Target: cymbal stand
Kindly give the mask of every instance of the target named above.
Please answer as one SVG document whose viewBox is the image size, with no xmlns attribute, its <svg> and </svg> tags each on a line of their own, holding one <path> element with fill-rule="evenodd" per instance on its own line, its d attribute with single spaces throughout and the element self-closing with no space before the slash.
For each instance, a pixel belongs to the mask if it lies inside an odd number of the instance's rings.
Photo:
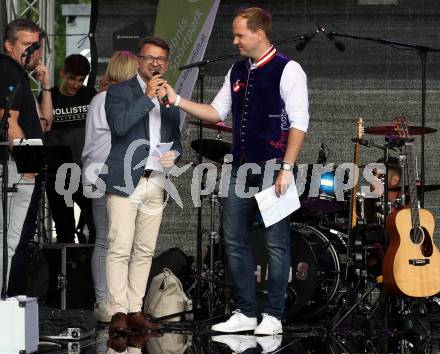
<svg viewBox="0 0 440 354">
<path fill-rule="evenodd" d="M 202 276 L 203 266 L 203 237 L 204 231 L 202 225 L 202 202 L 197 209 L 197 264 L 196 277 L 198 284 L 195 289 L 195 296 L 194 313 L 196 320 L 198 314 L 200 314 L 202 310 L 202 285 L 204 281 L 208 281 L 208 305 L 209 317 L 212 317 L 214 310 L 214 278 L 214 248 L 215 242 L 217 238 L 217 232 L 215 232 L 214 212 L 217 195 L 211 195 L 210 202 L 211 213 L 210 228 L 210 238 L 209 242 L 210 246 L 210 262 L 208 272 L 207 271 L 208 278 L 206 279 Z M 199 65 L 198 84 L 198 103 L 204 103 L 204 82 L 205 74 L 203 65 Z M 198 131 L 198 139 L 202 142 L 198 152 L 198 163 L 201 164 L 203 160 L 202 152 L 203 150 L 203 127 L 200 123 Z"/>
<path fill-rule="evenodd" d="M 37 219 L 37 240 L 40 248 L 45 243 L 52 243 L 52 236 L 53 232 L 51 211 L 49 207 L 46 193 L 47 185 L 47 166 L 45 166 L 42 173 L 41 182 L 41 197 L 39 205 L 39 209 Z"/>
<path fill-rule="evenodd" d="M 197 313 L 202 309 L 201 302 L 201 285 L 203 261 L 202 240 L 203 235 L 202 224 L 202 210 L 201 205 L 198 207 L 197 222 L 197 268 L 196 277 L 199 281 L 199 286 L 196 287 L 196 292 L 194 308 Z M 179 67 L 180 71 L 194 68 L 198 68 L 198 101 L 200 103 L 204 103 L 204 81 L 205 75 L 204 68 L 206 64 L 239 56 L 239 53 L 232 54 L 223 56 L 212 59 L 206 59 Z M 203 128 L 200 124 L 198 134 L 198 138 L 202 142 L 203 132 Z M 202 163 L 202 156 L 201 152 L 203 149 L 203 145 L 201 145 L 198 154 L 198 162 Z"/>
<path fill-rule="evenodd" d="M 203 259 L 202 242 L 203 235 L 202 224 L 202 202 L 197 209 L 197 270 L 196 275 L 200 282 L 202 275 Z M 205 76 L 204 67 L 200 65 L 198 75 L 198 102 L 203 104 L 204 100 L 204 80 Z M 201 281 L 196 289 L 196 299 L 194 307 L 197 313 L 202 309 L 201 300 Z M 200 124 L 198 131 L 198 138 L 202 142 L 203 134 L 203 128 Z M 202 156 L 201 152 L 203 148 L 201 146 L 198 152 L 198 163 L 201 164 L 202 162 Z"/>
<path fill-rule="evenodd" d="M 412 43 L 393 41 L 381 38 L 375 38 L 350 35 L 346 33 L 337 33 L 332 31 L 328 34 L 334 37 L 339 37 L 376 42 L 385 45 L 391 46 L 398 49 L 411 49 L 416 50 L 420 58 L 421 68 L 421 124 L 422 128 L 421 141 L 421 178 L 420 182 L 422 187 L 420 191 L 420 205 L 422 209 L 424 206 L 424 197 L 425 175 L 425 137 L 426 115 L 426 68 L 428 53 L 440 53 L 440 49 Z"/>
<path fill-rule="evenodd" d="M 375 289 L 378 284 L 377 280 L 374 281 L 374 282 L 367 291 L 365 291 L 362 295 L 352 306 L 348 311 L 333 323 L 333 325 L 330 330 L 330 333 L 333 333 L 342 322 L 355 310 L 370 293 Z"/>
<path fill-rule="evenodd" d="M 388 141 L 386 140 L 383 146 L 378 145 L 370 141 L 365 140 L 360 144 L 369 147 L 375 147 L 383 150 L 383 157 L 386 168 L 385 171 L 384 192 L 384 225 L 386 225 L 386 220 L 388 213 L 388 166 L 389 149 L 390 147 Z M 343 315 L 338 318 L 336 318 L 340 312 L 337 313 L 331 321 L 330 333 L 334 333 L 339 325 L 356 309 L 357 309 L 367 296 L 376 288 L 379 282 L 376 278 L 373 283 L 358 299 Z M 388 321 L 388 301 L 386 297 L 385 302 L 385 323 L 387 327 Z M 364 276 L 366 281 L 366 264 L 362 264 L 365 271 L 364 273 L 360 269 L 359 277 Z M 387 244 L 386 228 L 384 228 L 384 236 L 385 244 Z M 363 262 L 366 263 L 366 256 L 363 257 Z M 357 289 L 353 292 L 357 293 Z"/>
<path fill-rule="evenodd" d="M 215 243 L 218 242 L 218 234 L 215 230 L 215 210 L 217 195 L 213 193 L 210 197 L 210 213 L 211 211 L 210 220 L 210 237 L 209 242 L 210 254 L 210 258 L 208 274 L 208 282 L 209 280 L 208 287 L 209 291 L 208 292 L 208 312 L 210 317 L 213 316 L 214 308 L 213 304 L 214 290 L 214 282 L 213 284 L 214 276 L 214 253 Z"/>
</svg>

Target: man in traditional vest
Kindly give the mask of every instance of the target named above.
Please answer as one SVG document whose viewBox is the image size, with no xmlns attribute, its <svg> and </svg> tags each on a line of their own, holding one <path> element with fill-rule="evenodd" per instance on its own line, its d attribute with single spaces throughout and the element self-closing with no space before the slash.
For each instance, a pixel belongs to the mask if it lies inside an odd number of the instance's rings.
<svg viewBox="0 0 440 354">
<path fill-rule="evenodd" d="M 224 120 L 231 111 L 233 119 L 232 172 L 228 195 L 224 203 L 223 216 L 224 237 L 230 272 L 233 284 L 234 302 L 236 309 L 227 321 L 213 326 L 212 330 L 220 332 L 236 332 L 253 330 L 260 335 L 272 335 L 282 333 L 281 321 L 285 304 L 284 296 L 287 288 L 290 266 L 290 234 L 289 219 L 286 218 L 265 229 L 265 241 L 269 258 L 269 268 L 268 293 L 263 305 L 262 321 L 257 325 L 257 313 L 256 286 L 251 245 L 252 226 L 257 210 L 256 198 L 244 198 L 236 193 L 236 188 L 262 187 L 266 162 L 274 159 L 281 164 L 281 169 L 273 178 L 277 196 L 283 195 L 293 181 L 293 172 L 294 164 L 302 147 L 309 120 L 306 76 L 299 64 L 281 55 L 268 39 L 271 29 L 271 15 L 261 8 L 254 7 L 241 10 L 236 15 L 232 28 L 234 37 L 233 44 L 237 46 L 241 55 L 247 58 L 234 64 L 227 74 L 222 88 L 210 105 L 194 103 L 177 95 L 169 85 L 165 87 L 170 103 L 180 107 L 184 111 L 202 120 L 213 123 Z M 240 168 L 245 163 L 259 164 L 262 173 L 256 174 L 255 169 L 244 174 L 239 172 Z"/>
</svg>

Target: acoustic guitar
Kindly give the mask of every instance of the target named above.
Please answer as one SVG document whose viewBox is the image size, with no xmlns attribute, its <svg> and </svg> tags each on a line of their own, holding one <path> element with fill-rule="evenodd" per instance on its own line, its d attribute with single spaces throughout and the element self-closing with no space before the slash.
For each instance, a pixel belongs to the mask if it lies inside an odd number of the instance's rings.
<svg viewBox="0 0 440 354">
<path fill-rule="evenodd" d="M 417 193 L 414 149 L 408 133 L 408 127 L 405 118 L 395 118 L 394 123 L 400 138 L 405 139 L 405 146 L 407 165 L 407 171 L 409 187 L 409 208 L 398 210 L 387 216 L 386 227 L 389 240 L 389 245 L 386 251 L 382 267 L 384 284 L 387 290 L 395 294 L 413 297 L 425 297 L 434 295 L 440 292 L 440 253 L 433 240 L 435 225 L 434 217 L 428 210 L 419 208 Z"/>
</svg>

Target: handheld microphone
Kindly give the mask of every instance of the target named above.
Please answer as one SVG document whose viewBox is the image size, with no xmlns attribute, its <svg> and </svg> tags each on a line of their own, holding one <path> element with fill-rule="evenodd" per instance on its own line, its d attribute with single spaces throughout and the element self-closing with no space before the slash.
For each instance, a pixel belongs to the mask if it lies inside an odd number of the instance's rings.
<svg viewBox="0 0 440 354">
<path fill-rule="evenodd" d="M 170 103 L 167 95 L 166 95 L 164 96 L 163 96 L 161 100 L 162 100 L 163 104 L 167 107 L 165 108 L 170 108 L 171 104 Z M 153 73 L 153 77 L 154 76 L 160 75 L 158 76 L 162 77 L 162 74 L 158 71 L 154 71 Z"/>
<path fill-rule="evenodd" d="M 38 42 L 34 42 L 28 47 L 27 47 L 21 56 L 22 58 L 25 57 L 31 56 L 33 53 L 41 48 L 41 46 Z"/>
<path fill-rule="evenodd" d="M 317 29 L 318 31 L 324 34 L 327 38 L 329 40 L 333 42 L 334 42 L 336 48 L 340 51 L 345 51 L 346 48 L 344 43 L 343 43 L 339 41 L 335 41 L 335 32 L 332 31 L 328 32 L 326 30 L 324 25 L 322 25 L 319 21 L 316 23 Z"/>
</svg>

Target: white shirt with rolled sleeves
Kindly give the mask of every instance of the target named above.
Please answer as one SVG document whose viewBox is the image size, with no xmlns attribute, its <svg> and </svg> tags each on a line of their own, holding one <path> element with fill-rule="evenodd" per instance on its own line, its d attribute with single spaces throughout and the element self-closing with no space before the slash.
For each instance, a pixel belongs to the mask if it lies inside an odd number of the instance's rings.
<svg viewBox="0 0 440 354">
<path fill-rule="evenodd" d="M 294 61 L 290 60 L 286 65 L 281 76 L 280 87 L 280 94 L 285 104 L 285 108 L 290 124 L 290 128 L 295 128 L 304 132 L 307 132 L 309 120 L 308 105 L 307 77 L 300 65 Z M 224 121 L 231 110 L 232 101 L 230 83 L 230 78 L 231 68 L 228 72 L 222 87 L 210 105 L 218 112 L 220 120 Z M 256 64 L 252 63 L 251 70 L 257 69 Z"/>
</svg>

